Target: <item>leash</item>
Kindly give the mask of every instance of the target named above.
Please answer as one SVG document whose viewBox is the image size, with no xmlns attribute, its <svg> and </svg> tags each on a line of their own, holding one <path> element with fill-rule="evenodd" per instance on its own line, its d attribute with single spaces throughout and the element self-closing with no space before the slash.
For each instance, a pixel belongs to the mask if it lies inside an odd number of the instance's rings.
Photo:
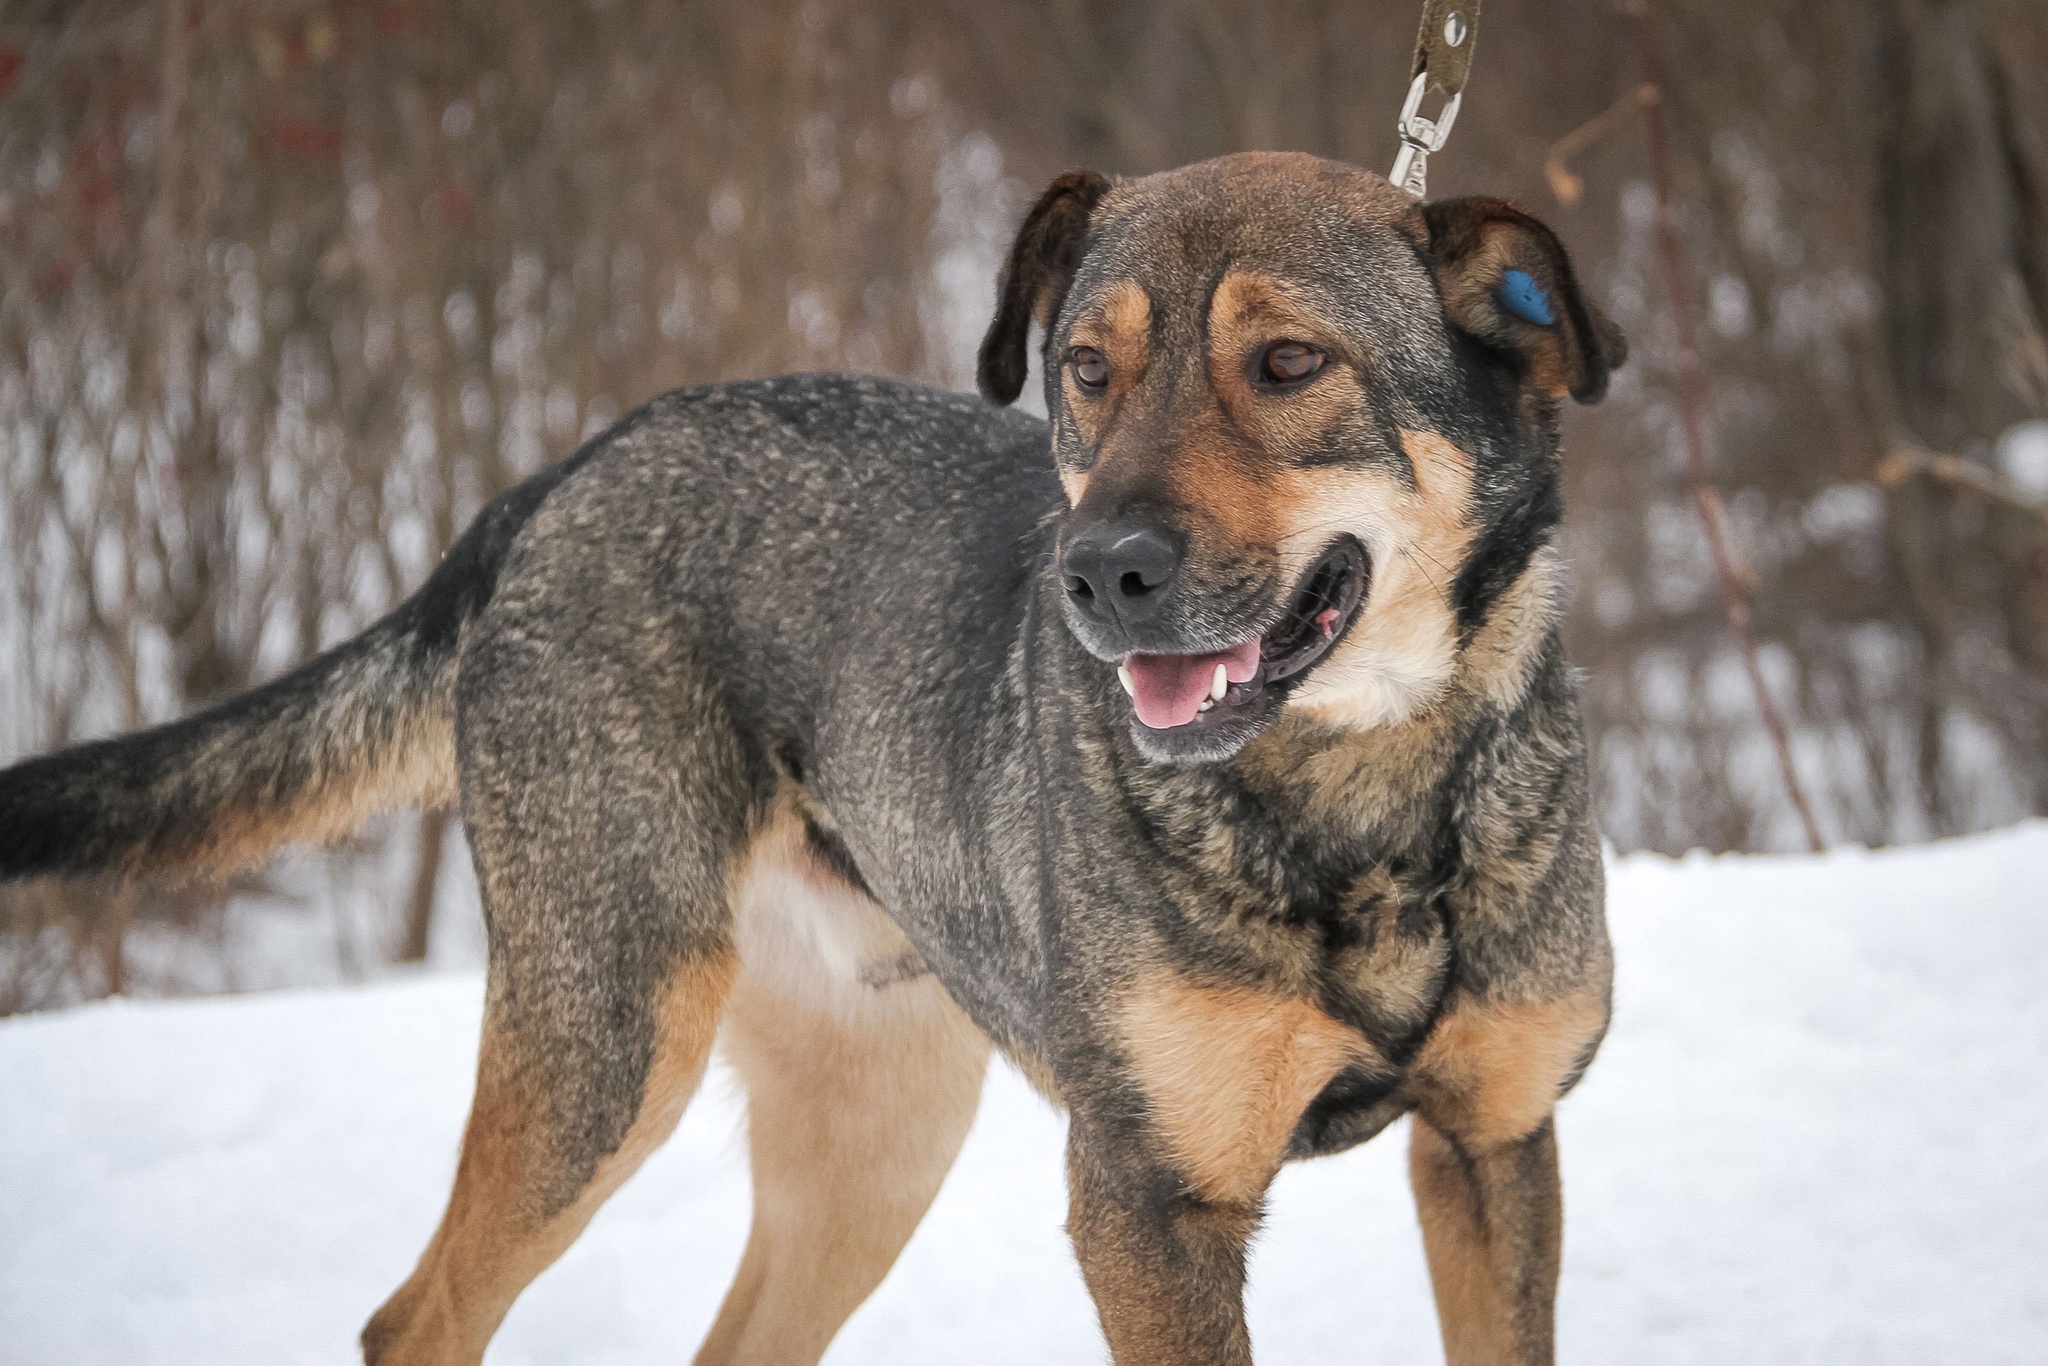
<svg viewBox="0 0 2048 1366">
<path fill-rule="evenodd" d="M 1388 179 L 1417 199 L 1427 198 L 1427 156 L 1442 149 L 1455 122 L 1475 49 L 1481 0 L 1424 0 L 1412 71 L 1411 84 L 1396 127 L 1402 144 Z M 1433 89 L 1447 101 L 1433 117 L 1420 113 L 1425 95 Z"/>
</svg>

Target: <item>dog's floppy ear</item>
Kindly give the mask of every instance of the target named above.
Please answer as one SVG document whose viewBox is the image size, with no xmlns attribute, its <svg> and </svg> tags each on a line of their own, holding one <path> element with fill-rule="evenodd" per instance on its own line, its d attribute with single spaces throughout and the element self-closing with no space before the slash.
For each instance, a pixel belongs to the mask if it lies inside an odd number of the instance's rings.
<svg viewBox="0 0 2048 1366">
<path fill-rule="evenodd" d="M 1610 373 L 1624 362 L 1628 350 L 1622 332 L 1582 295 L 1565 249 L 1547 226 L 1504 200 L 1466 196 L 1424 205 L 1423 211 L 1430 231 L 1430 251 L 1448 314 L 1455 325 L 1492 346 L 1523 356 L 1527 381 L 1554 399 L 1568 393 L 1580 403 L 1596 403 L 1605 393 Z"/>
<path fill-rule="evenodd" d="M 1091 215 L 1111 183 L 1105 176 L 1089 171 L 1071 171 L 1055 179 L 1040 196 L 1024 220 L 999 279 L 996 313 L 979 350 L 977 376 L 979 391 L 989 402 L 1005 406 L 1019 397 L 1027 372 L 1027 342 L 1032 320 L 1050 328 L 1077 268 Z"/>
</svg>

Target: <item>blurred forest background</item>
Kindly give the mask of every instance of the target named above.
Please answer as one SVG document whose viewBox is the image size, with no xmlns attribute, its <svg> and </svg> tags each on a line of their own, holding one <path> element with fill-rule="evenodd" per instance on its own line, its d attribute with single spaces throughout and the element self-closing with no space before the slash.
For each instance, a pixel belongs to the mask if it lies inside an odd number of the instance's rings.
<svg viewBox="0 0 2048 1366">
<path fill-rule="evenodd" d="M 416 585 L 480 505 L 662 388 L 803 368 L 862 369 L 966 388 L 1001 249 L 1034 189 L 1074 165 L 1133 175 L 1240 148 L 1300 148 L 1387 169 L 1414 36 L 1415 0 L 1127 0 L 865 0 L 861 3 L 424 0 L 17 0 L 0 6 L 0 760 L 170 717 L 265 677 L 358 630 Z M 1431 190 L 1507 194 L 1555 224 L 1635 349 L 1606 406 L 1568 417 L 1572 648 L 1586 676 L 1604 828 L 1619 849 L 1804 847 L 1715 579 L 1682 437 L 1688 363 L 1659 252 L 1648 115 L 1664 120 L 1685 290 L 1697 315 L 1704 428 L 1764 676 L 1786 718 L 1794 765 L 1827 840 L 1916 840 L 2048 812 L 2048 35 L 2040 0 L 1665 0 L 1646 19 L 1664 62 L 1649 106 L 1639 20 L 1607 0 L 1492 0 L 1464 109 Z M 459 828 L 437 813 L 393 819 L 352 848 L 291 858 L 245 885 L 113 894 L 38 887 L 0 900 L 0 1012 L 96 996 L 330 980 L 481 952 Z"/>
</svg>

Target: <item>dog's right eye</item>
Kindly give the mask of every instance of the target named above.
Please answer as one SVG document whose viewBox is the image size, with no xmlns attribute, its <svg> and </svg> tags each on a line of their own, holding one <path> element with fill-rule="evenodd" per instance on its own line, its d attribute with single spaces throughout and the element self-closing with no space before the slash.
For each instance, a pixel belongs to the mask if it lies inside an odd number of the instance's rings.
<svg viewBox="0 0 2048 1366">
<path fill-rule="evenodd" d="M 1068 356 L 1069 364 L 1076 380 L 1085 391 L 1098 392 L 1106 387 L 1110 369 L 1106 357 L 1098 350 L 1091 347 L 1080 346 L 1070 349 Z"/>
</svg>

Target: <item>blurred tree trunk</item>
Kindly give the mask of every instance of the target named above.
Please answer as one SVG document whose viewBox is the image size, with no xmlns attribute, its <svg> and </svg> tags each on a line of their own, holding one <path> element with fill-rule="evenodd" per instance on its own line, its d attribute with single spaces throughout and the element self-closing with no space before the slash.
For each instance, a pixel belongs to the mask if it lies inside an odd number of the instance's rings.
<svg viewBox="0 0 2048 1366">
<path fill-rule="evenodd" d="M 415 874 L 401 942 L 395 956 L 399 963 L 419 963 L 425 961 L 428 951 L 439 877 L 451 815 L 447 808 L 423 812 L 420 818 Z"/>
<path fill-rule="evenodd" d="M 1896 423 L 1905 438 L 1932 449 L 1981 456 L 2011 424 L 2048 413 L 2048 74 L 2048 18 L 2038 6 L 1953 0 L 1895 0 L 1886 15 L 1874 87 L 1887 118 L 1880 132 L 1876 258 L 1885 307 Z M 1955 608 L 1978 586 L 1953 580 L 1959 537 L 1970 536 L 1979 518 L 1997 519 L 1981 532 L 2003 569 L 1984 606 L 2002 622 L 2008 655 L 2033 675 L 1995 721 L 2035 757 L 2031 777 L 2037 810 L 2048 798 L 2041 707 L 2048 678 L 2048 642 L 2040 635 L 2039 526 L 1996 508 L 1958 507 L 1959 493 L 1922 484 L 1905 492 L 1892 526 L 1893 552 L 1927 651 L 1919 755 L 1923 794 L 1937 830 L 1953 830 L 1956 816 L 1945 793 L 1944 719 L 1955 673 L 1981 663 L 1953 658 Z"/>
<path fill-rule="evenodd" d="M 1883 131 L 1879 223 L 1891 349 L 1902 423 L 1935 450 L 1962 449 L 2048 407 L 2048 147 L 2048 100 L 2026 30 L 2048 30 L 2048 17 L 1997 25 L 1987 19 L 2003 8 L 1957 0 L 1895 0 L 1878 85 L 1892 119 Z"/>
</svg>

